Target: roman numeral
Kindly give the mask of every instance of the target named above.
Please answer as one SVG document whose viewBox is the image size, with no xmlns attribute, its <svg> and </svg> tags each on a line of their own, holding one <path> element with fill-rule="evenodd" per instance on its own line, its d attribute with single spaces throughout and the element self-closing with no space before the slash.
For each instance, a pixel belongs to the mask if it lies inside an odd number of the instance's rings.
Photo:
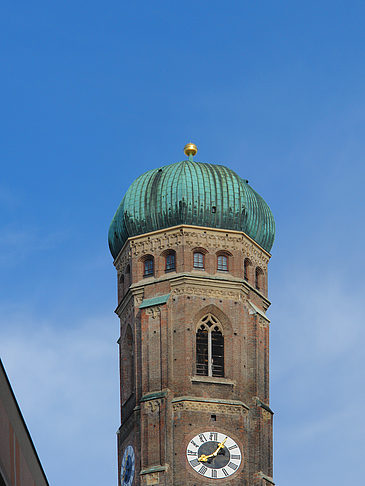
<svg viewBox="0 0 365 486">
<path fill-rule="evenodd" d="M 195 451 L 188 450 L 187 453 L 187 455 L 193 456 L 197 456 L 198 454 L 198 452 L 193 452 Z M 233 456 L 232 457 L 233 459 Z"/>
<path fill-rule="evenodd" d="M 222 468 L 222 471 L 225 476 L 228 476 L 229 475 L 225 468 Z"/>
<path fill-rule="evenodd" d="M 207 467 L 203 465 L 202 466 L 198 471 L 198 473 L 201 473 L 199 474 L 204 475 L 207 470 Z"/>
<path fill-rule="evenodd" d="M 194 440 L 191 440 L 190 443 L 191 444 L 197 448 L 199 447 L 198 444 L 195 443 Z"/>
<path fill-rule="evenodd" d="M 241 456 L 239 455 L 231 455 L 231 457 L 230 455 L 231 459 L 240 460 L 241 458 Z"/>
<path fill-rule="evenodd" d="M 234 449 L 237 448 L 239 447 L 237 445 L 234 445 L 227 448 L 230 450 Z"/>
<path fill-rule="evenodd" d="M 189 462 L 191 466 L 195 468 L 196 467 L 201 464 L 199 462 L 197 459 L 195 459 Z"/>
<path fill-rule="evenodd" d="M 204 434 L 199 434 L 199 439 L 200 437 L 201 442 L 206 442 L 207 440 Z"/>
<path fill-rule="evenodd" d="M 213 478 L 217 478 L 217 471 L 215 469 L 211 469 L 211 477 Z"/>
<path fill-rule="evenodd" d="M 210 440 L 213 441 L 217 441 L 218 439 L 218 434 L 214 432 L 211 432 L 210 435 Z"/>
<path fill-rule="evenodd" d="M 235 470 L 239 467 L 237 465 L 231 462 L 229 462 L 227 466 L 234 470 Z"/>
</svg>

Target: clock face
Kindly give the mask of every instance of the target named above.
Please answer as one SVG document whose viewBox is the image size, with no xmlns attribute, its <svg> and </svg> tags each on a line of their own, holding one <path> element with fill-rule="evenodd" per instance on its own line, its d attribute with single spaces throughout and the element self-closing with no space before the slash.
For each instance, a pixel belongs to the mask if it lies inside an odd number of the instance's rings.
<svg viewBox="0 0 365 486">
<path fill-rule="evenodd" d="M 133 447 L 130 445 L 128 445 L 124 452 L 122 460 L 121 468 L 120 479 L 121 486 L 132 486 L 134 478 L 135 466 L 135 455 Z"/>
<path fill-rule="evenodd" d="M 225 434 L 213 431 L 207 431 L 197 435 L 187 444 L 186 455 L 187 459 L 191 467 L 198 473 L 205 477 L 215 479 L 222 479 L 233 475 L 238 469 L 241 463 L 242 457 L 241 451 L 237 443 L 231 438 Z"/>
</svg>

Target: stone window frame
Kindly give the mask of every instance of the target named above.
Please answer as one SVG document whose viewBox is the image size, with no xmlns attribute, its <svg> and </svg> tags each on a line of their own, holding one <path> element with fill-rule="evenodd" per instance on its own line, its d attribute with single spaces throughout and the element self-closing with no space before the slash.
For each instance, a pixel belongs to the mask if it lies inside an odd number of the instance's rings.
<svg viewBox="0 0 365 486">
<path fill-rule="evenodd" d="M 250 276 L 251 278 L 250 272 L 251 274 L 250 267 L 252 267 L 252 263 L 250 259 L 247 256 L 244 260 L 244 280 L 248 282 L 250 281 Z"/>
<path fill-rule="evenodd" d="M 192 266 L 194 270 L 205 270 L 206 264 L 206 259 L 205 257 L 208 252 L 207 250 L 201 247 L 197 247 L 192 250 L 192 256 L 193 260 L 192 262 Z M 196 265 L 196 260 L 195 255 L 199 255 L 199 259 L 200 259 L 200 255 L 202 256 L 201 261 L 202 259 L 201 265 Z"/>
<path fill-rule="evenodd" d="M 208 311 L 199 321 L 196 327 L 195 336 L 195 372 L 196 376 L 203 376 L 215 378 L 225 378 L 225 354 L 224 331 L 223 325 L 217 317 L 212 313 Z M 207 333 L 207 338 L 206 343 L 198 343 L 198 338 L 205 330 Z M 205 351 L 206 357 L 206 367 L 204 364 L 204 359 L 198 357 L 202 354 L 201 350 Z M 213 342 L 215 332 L 217 334 L 215 343 Z M 217 354 L 219 352 L 219 348 L 221 348 L 222 353 L 221 355 Z M 216 350 L 214 353 L 214 346 Z"/>
<path fill-rule="evenodd" d="M 142 274 L 143 278 L 153 277 L 155 274 L 155 259 L 153 255 L 149 254 L 143 256 L 140 260 L 140 261 L 142 265 Z M 149 264 L 148 272 L 146 272 L 147 265 L 145 264 Z M 151 262 L 150 264 L 148 263 Z"/>
<path fill-rule="evenodd" d="M 128 264 L 125 269 L 125 276 L 127 287 L 128 289 L 131 283 L 131 269 L 130 264 Z"/>
<path fill-rule="evenodd" d="M 120 273 L 118 276 L 118 291 L 119 300 L 120 302 L 124 295 L 124 293 L 125 277 L 124 273 Z"/>
<path fill-rule="evenodd" d="M 229 272 L 230 270 L 230 258 L 233 257 L 231 253 L 225 250 L 221 250 L 216 253 L 216 257 L 217 271 L 222 272 Z"/>
<path fill-rule="evenodd" d="M 164 269 L 165 273 L 176 271 L 177 259 L 176 255 L 176 251 L 172 249 L 167 249 L 169 250 L 164 251 L 161 256 L 164 257 Z M 173 262 L 171 265 L 171 261 L 169 264 L 169 260 L 172 256 L 173 258 Z"/>
<path fill-rule="evenodd" d="M 256 290 L 258 290 L 262 292 L 264 289 L 264 272 L 262 268 L 258 266 L 255 269 L 255 286 Z"/>
</svg>

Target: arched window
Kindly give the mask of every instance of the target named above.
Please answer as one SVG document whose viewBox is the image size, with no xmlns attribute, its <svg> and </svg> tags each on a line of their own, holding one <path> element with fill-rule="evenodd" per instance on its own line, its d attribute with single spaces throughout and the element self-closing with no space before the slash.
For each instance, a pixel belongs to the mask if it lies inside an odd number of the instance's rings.
<svg viewBox="0 0 365 486">
<path fill-rule="evenodd" d="M 218 255 L 217 260 L 217 269 L 220 271 L 228 271 L 228 257 L 225 255 Z"/>
<path fill-rule="evenodd" d="M 224 339 L 222 327 L 218 319 L 211 314 L 207 314 L 199 322 L 196 334 L 196 375 L 218 377 L 224 377 Z"/>
<path fill-rule="evenodd" d="M 165 259 L 165 272 L 167 272 L 174 271 L 176 268 L 176 252 L 172 250 L 171 250 L 166 254 Z"/>
<path fill-rule="evenodd" d="M 256 267 L 255 274 L 255 288 L 258 290 L 263 290 L 263 271 L 260 267 Z"/>
<path fill-rule="evenodd" d="M 244 278 L 247 282 L 249 279 L 249 268 L 251 265 L 251 261 L 247 258 L 245 258 L 244 263 Z"/>
<path fill-rule="evenodd" d="M 204 269 L 204 254 L 201 252 L 194 252 L 193 257 L 193 267 L 195 268 Z"/>
<path fill-rule="evenodd" d="M 124 281 L 125 279 L 124 274 L 120 274 L 119 276 L 118 285 L 118 297 L 119 301 L 123 298 L 124 294 Z"/>
<path fill-rule="evenodd" d="M 154 261 L 153 257 L 149 257 L 144 260 L 144 277 L 153 276 L 154 274 Z"/>
<path fill-rule="evenodd" d="M 128 290 L 129 287 L 131 283 L 130 276 L 130 265 L 128 264 L 125 271 L 125 277 L 126 289 Z"/>
</svg>

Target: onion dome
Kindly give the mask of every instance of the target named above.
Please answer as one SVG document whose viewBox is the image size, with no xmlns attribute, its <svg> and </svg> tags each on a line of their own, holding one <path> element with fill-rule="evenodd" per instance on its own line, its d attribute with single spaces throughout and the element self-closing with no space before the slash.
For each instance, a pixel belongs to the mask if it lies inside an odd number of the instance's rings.
<svg viewBox="0 0 365 486">
<path fill-rule="evenodd" d="M 186 144 L 185 152 L 189 159 L 151 170 L 141 175 L 131 184 L 113 218 L 109 231 L 109 248 L 115 259 L 126 241 L 130 237 L 182 224 L 213 228 L 242 231 L 250 237 L 265 250 L 270 252 L 275 237 L 275 224 L 271 210 L 261 196 L 249 185 L 247 180 L 241 178 L 233 171 L 226 166 L 192 161 L 197 149 L 194 144 Z"/>
</svg>

